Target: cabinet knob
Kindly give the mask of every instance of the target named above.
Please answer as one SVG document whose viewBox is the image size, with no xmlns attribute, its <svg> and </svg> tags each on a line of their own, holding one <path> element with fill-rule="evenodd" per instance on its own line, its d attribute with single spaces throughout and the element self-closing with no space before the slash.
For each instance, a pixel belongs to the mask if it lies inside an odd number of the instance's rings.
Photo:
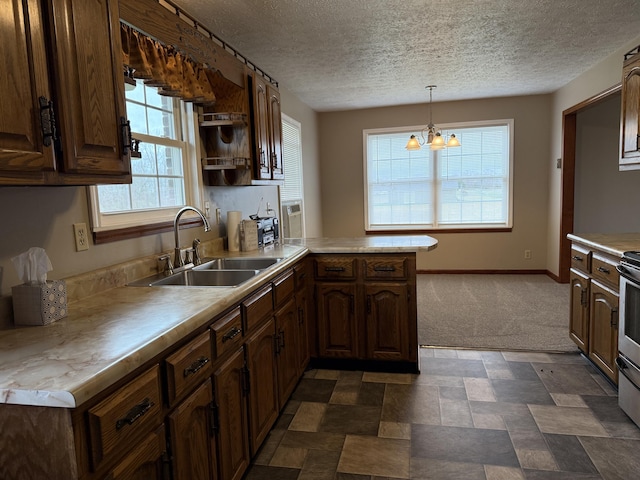
<svg viewBox="0 0 640 480">
<path fill-rule="evenodd" d="M 583 261 L 583 257 L 576 255 L 575 255 L 571 258 L 576 261 L 581 262 Z"/>
<path fill-rule="evenodd" d="M 145 398 L 141 403 L 135 406 L 129 411 L 125 417 L 117 420 L 116 423 L 116 430 L 120 430 L 122 428 L 126 425 L 131 425 L 137 420 L 143 416 L 154 404 L 149 398 Z"/>
<path fill-rule="evenodd" d="M 599 266 L 596 270 L 607 275 L 609 275 L 611 273 L 610 270 L 604 267 Z"/>
</svg>

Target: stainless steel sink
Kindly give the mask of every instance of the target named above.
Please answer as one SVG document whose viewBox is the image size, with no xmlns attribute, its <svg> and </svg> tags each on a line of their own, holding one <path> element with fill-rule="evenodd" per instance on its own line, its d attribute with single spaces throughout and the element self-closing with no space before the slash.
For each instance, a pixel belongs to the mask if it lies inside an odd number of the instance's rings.
<svg viewBox="0 0 640 480">
<path fill-rule="evenodd" d="M 133 286 L 162 286 L 166 285 L 179 286 L 200 286 L 223 287 L 235 287 L 249 280 L 260 272 L 257 270 L 229 270 L 200 270 L 190 269 L 173 274 L 169 276 L 157 275 L 133 282 L 128 285 Z"/>
<path fill-rule="evenodd" d="M 281 258 L 217 258 L 203 262 L 200 266 L 194 267 L 194 270 L 260 270 L 268 268 L 283 259 Z"/>
</svg>

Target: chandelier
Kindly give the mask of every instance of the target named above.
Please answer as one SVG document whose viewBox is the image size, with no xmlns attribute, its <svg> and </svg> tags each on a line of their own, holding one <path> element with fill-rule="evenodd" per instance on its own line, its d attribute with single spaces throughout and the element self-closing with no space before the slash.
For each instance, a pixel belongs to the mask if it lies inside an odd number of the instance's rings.
<svg viewBox="0 0 640 480">
<path fill-rule="evenodd" d="M 415 135 L 412 134 L 406 146 L 406 150 L 420 150 L 422 145 L 429 145 L 431 150 L 438 150 L 447 147 L 457 147 L 461 145 L 455 134 L 451 134 L 447 142 L 440 131 L 432 122 L 432 110 L 431 106 L 432 102 L 432 90 L 437 87 L 434 85 L 429 85 L 424 88 L 429 89 L 429 123 L 420 133 L 422 140 L 418 139 Z"/>
</svg>

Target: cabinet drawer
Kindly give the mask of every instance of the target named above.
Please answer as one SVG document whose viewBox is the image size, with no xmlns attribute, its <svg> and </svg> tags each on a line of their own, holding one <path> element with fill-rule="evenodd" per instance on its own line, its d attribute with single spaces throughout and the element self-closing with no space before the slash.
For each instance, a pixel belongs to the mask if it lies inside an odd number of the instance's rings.
<svg viewBox="0 0 640 480">
<path fill-rule="evenodd" d="M 405 279 L 407 275 L 407 257 L 393 257 L 389 258 L 383 257 L 369 257 L 364 260 L 365 270 L 365 279 Z"/>
<path fill-rule="evenodd" d="M 591 251 L 585 248 L 578 245 L 572 245 L 571 250 L 571 268 L 579 270 L 585 273 L 590 273 L 591 263 Z"/>
<path fill-rule="evenodd" d="M 216 321 L 210 328 L 211 328 L 215 350 L 215 356 L 220 357 L 229 350 L 236 350 L 241 343 L 243 338 L 242 333 L 242 319 L 240 307 L 236 308 Z"/>
<path fill-rule="evenodd" d="M 323 257 L 314 259 L 314 271 L 316 278 L 323 279 L 355 279 L 357 270 L 356 269 L 356 259 L 352 257 Z"/>
<path fill-rule="evenodd" d="M 212 350 L 209 330 L 200 335 L 196 338 L 167 358 L 165 362 L 166 367 L 168 391 L 168 398 L 171 405 L 184 394 L 211 375 L 212 371 Z"/>
<path fill-rule="evenodd" d="M 608 284 L 617 290 L 619 287 L 619 275 L 616 269 L 617 262 L 594 253 L 592 257 L 591 265 L 592 277 Z"/>
<path fill-rule="evenodd" d="M 295 279 L 293 271 L 291 269 L 273 280 L 273 284 L 274 306 L 277 307 L 284 303 L 288 299 L 292 296 L 295 289 Z"/>
<path fill-rule="evenodd" d="M 160 391 L 159 366 L 155 366 L 125 385 L 88 411 L 89 430 L 91 445 L 90 452 L 93 468 L 97 468 L 101 462 L 117 452 L 121 452 L 129 449 L 155 426 L 162 422 L 162 409 Z"/>
<path fill-rule="evenodd" d="M 242 302 L 242 309 L 245 323 L 244 328 L 244 333 L 246 334 L 268 316 L 272 315 L 273 311 L 273 303 L 272 288 L 270 284 L 269 284 L 252 295 Z"/>
</svg>

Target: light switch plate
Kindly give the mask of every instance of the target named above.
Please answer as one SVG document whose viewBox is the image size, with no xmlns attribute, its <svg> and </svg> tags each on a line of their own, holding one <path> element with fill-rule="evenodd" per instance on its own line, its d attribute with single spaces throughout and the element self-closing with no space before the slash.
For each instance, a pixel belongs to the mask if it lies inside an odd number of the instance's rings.
<svg viewBox="0 0 640 480">
<path fill-rule="evenodd" d="M 88 235 L 87 228 L 85 223 L 73 223 L 74 235 L 75 239 L 76 251 L 84 251 L 89 249 L 89 240 Z"/>
</svg>

